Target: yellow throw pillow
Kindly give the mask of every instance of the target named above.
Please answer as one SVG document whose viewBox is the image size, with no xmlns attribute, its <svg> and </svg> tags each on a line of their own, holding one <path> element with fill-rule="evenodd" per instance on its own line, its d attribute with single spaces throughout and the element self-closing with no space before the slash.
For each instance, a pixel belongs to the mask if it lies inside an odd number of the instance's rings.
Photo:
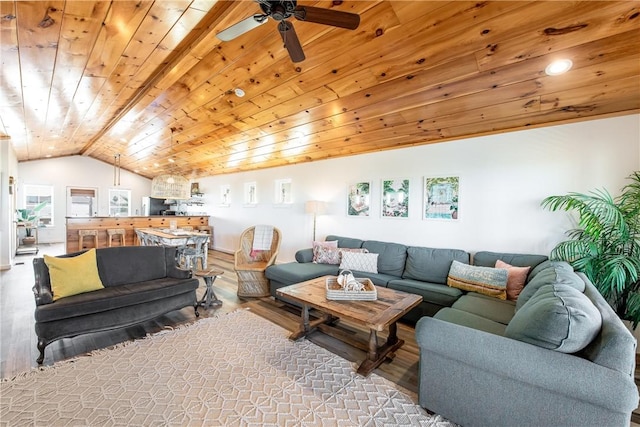
<svg viewBox="0 0 640 427">
<path fill-rule="evenodd" d="M 104 288 L 99 275 L 97 267 L 96 253 L 95 249 L 91 249 L 86 252 L 78 256 L 66 258 L 60 258 L 52 256 L 44 255 L 44 260 L 49 270 L 50 279 L 53 296 L 53 302 L 61 298 L 92 291 Z"/>
</svg>

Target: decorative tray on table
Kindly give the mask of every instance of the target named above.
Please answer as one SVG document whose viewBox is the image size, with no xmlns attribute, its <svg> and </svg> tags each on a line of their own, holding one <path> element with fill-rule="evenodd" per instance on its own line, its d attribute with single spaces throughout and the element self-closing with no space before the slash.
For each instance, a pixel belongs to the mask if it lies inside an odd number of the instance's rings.
<svg viewBox="0 0 640 427">
<path fill-rule="evenodd" d="M 330 277 L 326 279 L 326 298 L 329 300 L 348 300 L 373 301 L 377 299 L 377 291 L 375 286 L 371 280 L 367 278 L 358 278 L 354 280 L 360 285 L 355 287 L 362 290 L 351 290 L 350 287 L 344 288 L 338 281 L 338 277 Z"/>
</svg>

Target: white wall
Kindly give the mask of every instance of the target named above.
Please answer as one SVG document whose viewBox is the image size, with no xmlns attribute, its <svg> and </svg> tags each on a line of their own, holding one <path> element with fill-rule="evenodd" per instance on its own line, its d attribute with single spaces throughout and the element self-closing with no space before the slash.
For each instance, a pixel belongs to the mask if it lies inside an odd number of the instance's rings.
<svg viewBox="0 0 640 427">
<path fill-rule="evenodd" d="M 547 212 L 539 207 L 545 196 L 573 191 L 585 192 L 604 187 L 615 194 L 629 181 L 625 178 L 633 171 L 640 170 L 640 114 L 462 140 L 242 173 L 206 177 L 198 180 L 214 230 L 214 248 L 230 252 L 237 248 L 240 233 L 248 226 L 256 224 L 272 224 L 281 229 L 283 236 L 279 262 L 292 261 L 297 250 L 312 245 L 312 217 L 304 212 L 304 202 L 308 200 L 325 200 L 330 210 L 317 220 L 317 238 L 321 239 L 330 234 L 432 247 L 459 248 L 469 251 L 488 250 L 547 254 L 564 236 L 571 223 L 567 214 Z M 82 156 L 64 158 L 25 162 L 18 165 L 18 205 L 22 203 L 22 184 L 47 184 L 55 186 L 55 227 L 39 233 L 42 242 L 64 241 L 65 194 L 67 186 L 99 187 L 99 215 L 108 215 L 106 196 L 112 184 L 113 170 L 111 165 Z M 421 220 L 423 176 L 460 175 L 460 213 L 458 222 Z M 381 180 L 390 178 L 410 178 L 410 215 L 408 219 L 380 218 Z M 348 184 L 362 181 L 372 181 L 372 212 L 370 218 L 355 218 L 346 216 Z M 133 211 L 140 209 L 141 197 L 150 193 L 150 180 L 122 170 L 121 188 L 132 189 Z M 275 179 L 292 179 L 294 204 L 288 207 L 274 205 Z M 257 182 L 259 204 L 255 207 L 243 207 L 244 182 Z M 220 205 L 220 185 L 231 185 L 231 205 L 227 208 Z"/>
<path fill-rule="evenodd" d="M 626 177 L 633 171 L 640 170 L 640 115 L 619 117 L 469 139 L 256 171 L 203 178 L 199 180 L 215 230 L 214 248 L 231 252 L 237 248 L 239 236 L 243 229 L 253 224 L 271 224 L 281 229 L 283 236 L 279 262 L 294 260 L 295 250 L 312 245 L 312 217 L 304 212 L 304 201 L 323 200 L 329 203 L 329 213 L 317 219 L 317 239 L 323 239 L 328 234 L 395 242 L 413 245 L 464 249 L 471 252 L 486 250 L 548 254 L 558 241 L 564 240 L 564 231 L 571 226 L 569 214 L 547 212 L 539 206 L 545 196 L 575 191 L 585 192 L 604 187 L 616 195 L 628 181 Z M 421 220 L 423 176 L 460 175 L 460 213 L 458 222 Z M 410 178 L 410 211 L 408 219 L 380 218 L 381 179 Z M 361 181 L 372 181 L 372 212 L 369 218 L 347 217 L 347 185 Z M 286 208 L 273 205 L 275 180 L 291 178 L 295 204 Z M 258 207 L 243 207 L 244 182 L 257 182 Z M 221 185 L 231 185 L 231 206 L 219 207 Z"/>
<path fill-rule="evenodd" d="M 15 252 L 15 241 L 13 223 L 14 218 L 13 213 L 15 209 L 15 185 L 12 189 L 13 193 L 10 193 L 9 186 L 9 177 L 15 178 L 17 175 L 18 164 L 15 152 L 8 141 L 0 141 L 0 205 L 2 208 L 0 210 L 0 270 L 9 269 Z"/>
<path fill-rule="evenodd" d="M 42 185 L 52 185 L 54 189 L 54 226 L 39 229 L 39 239 L 40 243 L 65 242 L 66 197 L 67 187 L 93 187 L 98 188 L 98 216 L 108 216 L 108 190 L 113 187 L 113 166 L 109 164 L 84 156 L 71 156 L 60 158 L 23 162 L 18 164 L 18 186 L 17 201 L 18 207 L 22 207 L 24 203 L 24 192 L 23 188 L 25 184 Z M 131 190 L 132 206 L 132 215 L 136 214 L 136 209 L 140 213 L 142 197 L 150 194 L 151 180 L 122 169 L 119 189 L 126 189 Z"/>
</svg>

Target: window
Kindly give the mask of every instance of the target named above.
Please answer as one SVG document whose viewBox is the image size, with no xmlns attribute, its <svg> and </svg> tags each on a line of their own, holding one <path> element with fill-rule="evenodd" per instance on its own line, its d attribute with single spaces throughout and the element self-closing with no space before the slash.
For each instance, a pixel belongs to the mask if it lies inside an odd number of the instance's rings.
<svg viewBox="0 0 640 427">
<path fill-rule="evenodd" d="M 131 216 L 131 206 L 130 202 L 131 196 L 131 190 L 113 189 L 109 189 L 109 216 Z"/>
<path fill-rule="evenodd" d="M 97 188 L 85 188 L 67 187 L 67 216 L 86 217 L 97 215 Z"/>
<path fill-rule="evenodd" d="M 24 185 L 24 192 L 25 195 L 24 204 L 25 209 L 33 209 L 41 203 L 46 202 L 46 204 L 37 214 L 39 218 L 38 221 L 37 226 L 54 226 L 53 213 L 54 212 L 53 205 L 53 187 L 44 185 Z"/>
</svg>

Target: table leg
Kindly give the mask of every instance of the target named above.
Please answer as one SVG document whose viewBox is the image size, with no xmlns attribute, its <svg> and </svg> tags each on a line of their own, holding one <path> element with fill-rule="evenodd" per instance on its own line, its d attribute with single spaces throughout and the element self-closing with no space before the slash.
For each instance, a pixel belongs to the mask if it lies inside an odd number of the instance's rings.
<svg viewBox="0 0 640 427">
<path fill-rule="evenodd" d="M 202 299 L 197 304 L 201 305 L 206 308 L 210 308 L 213 304 L 217 307 L 222 306 L 222 301 L 217 298 L 213 289 L 213 284 L 217 276 L 205 276 L 204 279 L 206 287 L 205 293 Z"/>
<path fill-rule="evenodd" d="M 358 368 L 357 373 L 363 376 L 367 376 L 376 368 L 388 357 L 392 357 L 394 352 L 404 344 L 403 340 L 398 339 L 397 334 L 397 325 L 395 322 L 389 325 L 389 334 L 385 343 L 381 346 L 378 345 L 377 332 L 373 329 L 370 330 L 369 343 L 369 347 L 367 357 Z"/>
<path fill-rule="evenodd" d="M 309 313 L 309 305 L 303 304 L 301 312 L 301 323 L 299 327 L 298 331 L 294 332 L 290 335 L 289 339 L 294 340 L 300 339 L 308 334 L 320 324 L 327 323 L 333 320 L 335 321 L 335 317 L 328 314 L 325 314 L 321 317 L 312 321 L 310 320 Z"/>
</svg>

